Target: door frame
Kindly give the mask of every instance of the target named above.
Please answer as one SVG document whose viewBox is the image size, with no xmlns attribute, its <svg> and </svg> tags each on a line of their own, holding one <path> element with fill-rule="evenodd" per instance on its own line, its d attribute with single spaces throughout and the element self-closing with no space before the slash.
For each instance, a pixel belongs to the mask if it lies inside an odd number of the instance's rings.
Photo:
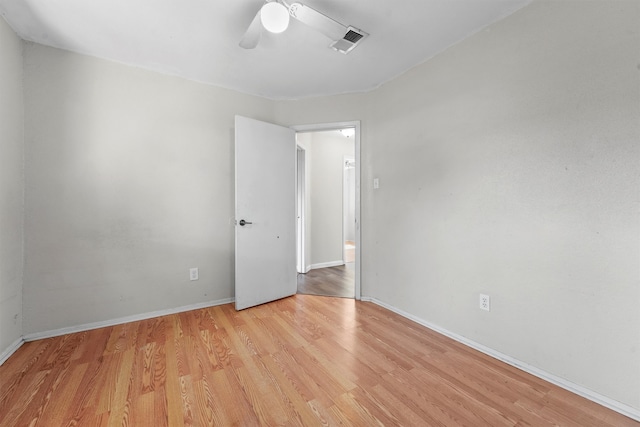
<svg viewBox="0 0 640 427">
<path fill-rule="evenodd" d="M 306 246 L 305 234 L 306 220 L 306 158 L 306 150 L 296 143 L 296 207 L 297 213 L 296 234 L 296 267 L 298 273 L 307 273 L 306 252 L 305 246 Z"/>
<path fill-rule="evenodd" d="M 349 188 L 348 187 L 348 178 L 349 170 L 346 166 L 348 162 L 352 160 L 355 164 L 355 156 L 347 156 L 343 156 L 342 171 L 343 204 L 342 207 L 343 226 L 342 241 L 342 259 L 346 264 L 346 248 L 345 246 L 347 239 L 346 240 L 347 229 L 346 225 L 349 212 L 349 201 L 347 197 Z M 354 168 L 354 179 L 355 177 L 355 166 Z"/>
<path fill-rule="evenodd" d="M 357 121 L 349 121 L 325 123 L 297 125 L 290 127 L 297 133 L 304 133 L 337 130 L 348 128 L 355 128 L 354 140 L 355 144 L 355 159 L 356 163 L 355 174 L 355 233 L 355 242 L 356 246 L 355 251 L 355 293 L 354 298 L 361 301 L 361 205 L 361 184 L 360 186 L 361 168 L 360 154 L 361 148 L 361 124 L 359 120 Z"/>
</svg>

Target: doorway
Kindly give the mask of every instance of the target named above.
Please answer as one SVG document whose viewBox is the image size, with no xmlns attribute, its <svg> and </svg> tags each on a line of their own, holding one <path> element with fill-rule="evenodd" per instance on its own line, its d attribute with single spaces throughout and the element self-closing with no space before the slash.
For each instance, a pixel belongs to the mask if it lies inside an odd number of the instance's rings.
<svg viewBox="0 0 640 427">
<path fill-rule="evenodd" d="M 359 250 L 360 232 L 359 155 L 360 147 L 359 122 L 343 122 L 330 124 L 298 126 L 293 128 L 297 133 L 297 177 L 296 181 L 297 247 L 298 292 L 360 299 L 360 255 Z"/>
</svg>

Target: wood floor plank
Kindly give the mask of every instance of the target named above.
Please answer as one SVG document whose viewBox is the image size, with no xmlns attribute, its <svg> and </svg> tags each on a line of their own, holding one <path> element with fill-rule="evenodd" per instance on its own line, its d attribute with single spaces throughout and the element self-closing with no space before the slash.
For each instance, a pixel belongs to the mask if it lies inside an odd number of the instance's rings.
<svg viewBox="0 0 640 427">
<path fill-rule="evenodd" d="M 103 363 L 104 371 L 99 375 L 96 389 L 102 390 L 102 392 L 97 394 L 98 398 L 96 409 L 99 413 L 106 413 L 110 412 L 116 389 L 115 390 L 116 385 L 122 357 L 123 357 L 122 353 L 105 355 L 103 358 Z"/>
<path fill-rule="evenodd" d="M 371 395 L 373 401 L 377 402 L 391 414 L 394 418 L 399 420 L 398 425 L 414 426 L 415 425 L 425 424 L 426 420 L 411 409 L 399 398 L 397 394 L 392 392 L 389 388 L 379 384 L 370 389 L 365 391 Z"/>
<path fill-rule="evenodd" d="M 640 423 L 514 368 L 375 305 L 350 299 L 305 295 L 299 295 L 238 312 L 229 304 L 26 343 L 0 369 L 0 426 L 20 427 L 34 425 L 75 427 L 90 426 L 257 426 L 261 425 L 324 426 L 345 425 L 510 426 L 640 427 Z"/>
<path fill-rule="evenodd" d="M 138 395 L 134 401 L 128 425 L 132 427 L 139 426 L 143 426 L 150 420 L 155 420 L 154 411 L 154 394 L 149 392 Z"/>
<path fill-rule="evenodd" d="M 319 354 L 310 347 L 303 347 L 293 351 L 292 355 L 297 364 L 301 366 L 309 377 L 327 394 L 332 400 L 355 387 L 355 385 L 346 379 L 340 378 L 339 374 L 329 366 L 328 370 L 325 362 L 318 359 Z"/>
<path fill-rule="evenodd" d="M 9 396 L 16 398 L 13 400 L 9 400 L 1 407 L 0 420 L 0 425 L 15 426 L 19 425 L 18 420 L 26 413 L 33 411 L 32 407 L 39 403 L 35 398 L 37 394 L 49 375 L 50 371 L 44 370 L 34 372 L 34 374 L 28 376 L 28 380 L 22 382 L 20 387 L 14 389 L 15 396 Z"/>
<path fill-rule="evenodd" d="M 198 417 L 198 412 L 195 406 L 195 395 L 191 375 L 179 376 L 179 381 L 182 405 L 184 425 L 189 427 L 199 424 L 197 417 Z"/>
<path fill-rule="evenodd" d="M 332 358 L 329 362 L 334 365 L 334 369 L 343 377 L 352 383 L 356 383 L 361 387 L 372 387 L 379 383 L 379 375 L 387 371 L 381 369 L 374 371 L 370 366 L 370 359 L 369 355 L 364 356 L 361 352 L 358 358 L 358 351 L 351 352 L 329 338 L 323 338 L 314 342 L 315 347 L 321 352 L 325 354 L 331 354 Z"/>
<path fill-rule="evenodd" d="M 283 373 L 283 374 L 294 387 L 300 398 L 308 402 L 312 400 L 316 400 L 321 399 L 330 406 L 334 403 L 328 396 L 324 400 L 325 394 L 318 386 L 304 371 L 295 361 L 291 355 L 285 351 L 280 351 L 272 355 L 273 361 Z"/>
<path fill-rule="evenodd" d="M 284 413 L 283 409 L 279 403 L 274 397 L 272 389 L 255 367 L 250 362 L 241 367 L 234 370 L 237 378 L 247 398 L 260 425 L 283 425 L 287 418 Z"/>
<path fill-rule="evenodd" d="M 336 414 L 340 413 L 344 423 L 348 425 L 367 426 L 384 426 L 385 424 L 379 419 L 372 415 L 371 411 L 362 405 L 365 402 L 356 400 L 350 393 L 345 393 L 335 398 L 336 404 L 334 408 L 340 410 L 335 412 Z"/>
<path fill-rule="evenodd" d="M 52 425 L 63 425 L 66 412 L 66 404 L 74 398 L 81 383 L 86 374 L 88 368 L 88 364 L 77 364 L 73 367 L 68 379 L 63 383 L 58 392 L 52 394 L 50 403 L 52 411 L 48 411 L 49 414 L 46 422 Z"/>
<path fill-rule="evenodd" d="M 122 357 L 115 384 L 115 389 L 111 400 L 109 403 L 109 410 L 110 414 L 109 421 L 109 425 L 118 426 L 123 425 L 123 421 L 127 419 L 130 412 L 130 401 L 128 398 L 131 385 L 131 373 L 133 369 L 133 365 L 135 360 L 135 348 L 130 347 L 122 352 Z"/>
<path fill-rule="evenodd" d="M 166 335 L 166 350 L 164 363 L 166 367 L 165 386 L 166 398 L 168 402 L 172 402 L 167 409 L 167 414 L 168 424 L 172 427 L 179 427 L 184 426 L 184 422 L 185 414 L 183 408 L 183 397 L 181 392 L 178 371 L 176 344 L 174 338 L 174 332 L 170 329 Z"/>
<path fill-rule="evenodd" d="M 215 417 L 216 413 L 214 409 L 213 396 L 210 391 L 206 377 L 193 382 L 193 391 L 194 405 L 193 405 L 196 415 L 197 425 L 201 425 L 205 426 L 210 425 L 219 425 L 220 421 L 216 421 Z"/>
<path fill-rule="evenodd" d="M 290 408 L 290 418 L 303 426 L 316 424 L 318 421 L 313 410 L 309 407 L 308 402 L 305 398 L 305 394 L 300 392 L 299 386 L 294 379 L 288 376 L 285 370 L 278 364 L 274 358 L 270 357 L 266 357 L 262 359 L 266 369 L 268 369 L 272 376 L 282 399 L 288 403 Z"/>
<path fill-rule="evenodd" d="M 213 375 L 212 390 L 216 393 L 217 399 L 220 404 L 218 410 L 231 420 L 231 425 L 236 425 L 240 426 L 247 425 L 259 425 L 258 416 L 251 405 L 250 401 L 236 375 L 235 370 L 243 367 L 243 365 L 238 367 L 226 369 L 222 371 L 216 371 Z"/>
<path fill-rule="evenodd" d="M 341 425 L 339 422 L 324 405 L 315 399 L 308 401 L 308 405 L 311 409 L 316 417 L 318 421 L 317 425 L 326 426 L 334 426 Z"/>
<path fill-rule="evenodd" d="M 156 426 L 161 427 L 165 427 L 169 426 L 169 419 L 168 410 L 169 402 L 167 399 L 167 394 L 165 390 L 164 385 L 162 385 L 155 389 L 154 394 L 153 411 L 154 415 L 153 419 L 154 423 L 154 427 Z M 177 404 L 177 402 L 171 401 L 171 405 Z"/>
</svg>

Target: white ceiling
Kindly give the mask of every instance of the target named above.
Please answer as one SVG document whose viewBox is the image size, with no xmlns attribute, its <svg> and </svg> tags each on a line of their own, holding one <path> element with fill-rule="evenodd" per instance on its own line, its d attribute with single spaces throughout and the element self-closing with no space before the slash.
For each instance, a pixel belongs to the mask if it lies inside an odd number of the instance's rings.
<svg viewBox="0 0 640 427">
<path fill-rule="evenodd" d="M 264 32 L 258 48 L 246 51 L 237 45 L 263 1 L 256 0 L 0 0 L 0 13 L 14 30 L 25 40 L 124 63 L 273 99 L 293 99 L 315 96 L 367 91 L 375 88 L 430 58 L 459 41 L 528 4 L 528 0 L 301 0 L 306 4 L 342 23 L 362 29 L 371 35 L 346 56 L 327 47 L 331 41 L 323 35 L 293 19 L 288 30 L 280 35 Z"/>
</svg>

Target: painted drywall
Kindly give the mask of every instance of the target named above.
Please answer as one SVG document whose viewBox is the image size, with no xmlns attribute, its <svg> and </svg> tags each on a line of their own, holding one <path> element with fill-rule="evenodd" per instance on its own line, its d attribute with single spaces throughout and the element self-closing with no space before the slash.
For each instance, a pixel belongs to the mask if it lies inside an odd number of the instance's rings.
<svg viewBox="0 0 640 427">
<path fill-rule="evenodd" d="M 537 2 L 441 55 L 380 90 L 370 119 L 377 124 L 368 142 L 375 153 L 374 164 L 382 186 L 373 196 L 376 224 L 368 235 L 375 264 L 366 266 L 368 291 L 382 300 L 457 333 L 633 407 L 640 408 L 640 216 L 640 120 L 638 2 L 551 2 Z M 477 309 L 480 292 L 492 296 L 492 312 Z"/>
<path fill-rule="evenodd" d="M 233 297 L 233 227 L 229 221 L 234 214 L 234 135 L 233 130 L 235 113 L 272 122 L 271 101 L 31 43 L 25 43 L 26 184 L 24 316 L 24 333 L 28 334 L 124 317 L 131 315 Z M 199 267 L 199 281 L 189 281 L 189 267 Z"/>
<path fill-rule="evenodd" d="M 22 57 L 22 42 L 0 16 L 0 199 L 0 356 L 22 337 L 23 238 L 23 211 L 24 177 L 23 173 L 24 117 L 22 73 L 23 62 Z"/>
<path fill-rule="evenodd" d="M 640 26 L 640 3 L 635 1 L 585 2 L 538 1 L 466 40 L 370 94 L 277 103 L 277 119 L 283 123 L 327 122 L 355 118 L 362 120 L 362 286 L 363 294 L 621 403 L 640 410 L 640 125 Z M 479 293 L 489 294 L 493 300 L 490 313 L 478 309 Z M 374 177 L 380 178 L 380 188 L 374 191 L 369 184 Z"/>
<path fill-rule="evenodd" d="M 354 156 L 355 150 L 354 140 L 345 137 L 337 131 L 332 131 L 312 132 L 308 134 L 310 139 L 310 185 L 307 190 L 310 197 L 310 203 L 309 210 L 313 219 L 310 229 L 311 257 L 311 266 L 343 262 L 343 159 L 345 155 Z"/>
</svg>

